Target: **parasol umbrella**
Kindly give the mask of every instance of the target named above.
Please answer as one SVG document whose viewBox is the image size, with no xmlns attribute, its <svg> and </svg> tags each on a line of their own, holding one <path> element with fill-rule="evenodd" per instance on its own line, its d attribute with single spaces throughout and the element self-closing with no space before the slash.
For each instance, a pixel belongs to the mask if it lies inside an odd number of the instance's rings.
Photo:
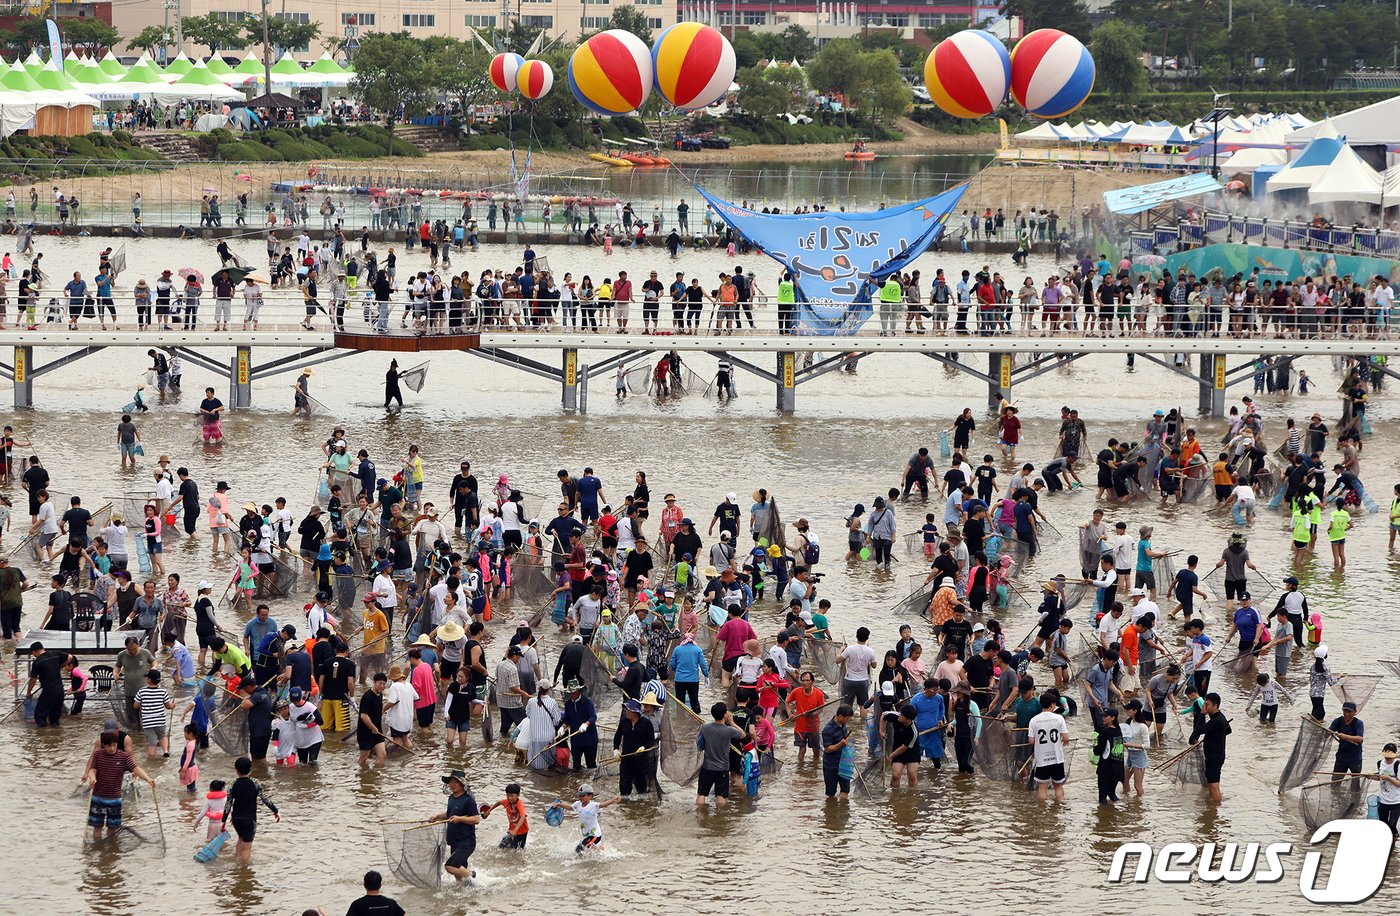
<svg viewBox="0 0 1400 916">
<path fill-rule="evenodd" d="M 1244 181 L 1238 179 L 1227 182 L 1225 186 L 1226 190 L 1237 191 L 1242 191 L 1245 189 L 1246 185 Z"/>
<path fill-rule="evenodd" d="M 204 285 L 205 279 L 204 275 L 199 270 L 189 267 L 185 267 L 178 270 L 178 275 L 182 278 L 187 280 L 193 277 L 198 285 Z"/>
<path fill-rule="evenodd" d="M 253 268 L 244 266 L 228 266 L 214 272 L 213 277 L 217 278 L 222 274 L 226 274 L 232 283 L 236 284 L 242 282 L 244 278 L 251 275 L 260 282 L 264 282 L 255 273 Z"/>
</svg>

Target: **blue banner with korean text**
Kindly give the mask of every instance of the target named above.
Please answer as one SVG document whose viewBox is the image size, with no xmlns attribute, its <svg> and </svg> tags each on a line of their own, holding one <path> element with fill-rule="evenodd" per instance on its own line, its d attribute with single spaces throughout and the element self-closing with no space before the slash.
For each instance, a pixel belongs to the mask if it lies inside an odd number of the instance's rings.
<svg viewBox="0 0 1400 916">
<path fill-rule="evenodd" d="M 756 212 L 718 198 L 696 187 L 717 215 L 764 253 L 781 264 L 793 275 L 797 301 L 797 333 L 832 336 L 854 333 L 872 315 L 871 295 L 887 276 L 906 268 L 936 241 L 967 186 L 961 185 L 934 197 L 897 207 L 869 212 L 826 211 L 807 214 L 775 214 Z"/>
</svg>

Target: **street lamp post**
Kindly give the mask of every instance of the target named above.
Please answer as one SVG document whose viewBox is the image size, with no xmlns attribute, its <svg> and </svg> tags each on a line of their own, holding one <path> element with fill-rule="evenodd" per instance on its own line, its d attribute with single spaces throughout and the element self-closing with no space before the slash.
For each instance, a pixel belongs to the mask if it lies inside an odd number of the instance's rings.
<svg viewBox="0 0 1400 916">
<path fill-rule="evenodd" d="M 1219 148 L 1219 122 L 1232 113 L 1232 109 L 1227 107 L 1215 107 L 1207 115 L 1205 119 L 1213 123 L 1213 134 L 1211 164 L 1211 175 L 1213 179 L 1219 180 L 1218 154 Z"/>
</svg>

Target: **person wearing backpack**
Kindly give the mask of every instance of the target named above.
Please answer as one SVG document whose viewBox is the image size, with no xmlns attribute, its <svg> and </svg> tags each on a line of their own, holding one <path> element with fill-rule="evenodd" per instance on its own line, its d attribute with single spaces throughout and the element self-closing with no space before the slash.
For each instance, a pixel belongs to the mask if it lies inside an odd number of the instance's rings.
<svg viewBox="0 0 1400 916">
<path fill-rule="evenodd" d="M 1111 707 L 1103 710 L 1100 716 L 1101 724 L 1096 733 L 1090 756 L 1091 763 L 1097 768 L 1098 780 L 1098 803 L 1118 802 L 1117 789 L 1124 779 L 1124 743 L 1122 731 L 1119 725 L 1117 709 Z"/>
<path fill-rule="evenodd" d="M 810 570 L 820 561 L 820 545 L 815 534 L 811 532 L 808 521 L 804 518 L 799 518 L 795 524 L 797 535 L 795 547 L 797 554 L 802 557 L 803 565 Z"/>
</svg>

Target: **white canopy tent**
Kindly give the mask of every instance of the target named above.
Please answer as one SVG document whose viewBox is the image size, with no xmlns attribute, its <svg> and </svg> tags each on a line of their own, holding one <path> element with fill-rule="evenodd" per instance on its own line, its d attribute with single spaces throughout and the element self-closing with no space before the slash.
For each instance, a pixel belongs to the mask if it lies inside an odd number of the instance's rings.
<svg viewBox="0 0 1400 916">
<path fill-rule="evenodd" d="M 244 94 L 231 88 L 208 70 L 202 60 L 192 66 L 186 74 L 163 90 L 152 92 L 154 99 L 164 104 L 170 104 L 182 101 L 235 101 L 245 99 Z"/>
<path fill-rule="evenodd" d="M 1047 121 L 1025 131 L 1018 132 L 1014 137 L 1018 140 L 1041 141 L 1052 141 L 1074 140 L 1078 139 L 1077 135 L 1065 125 L 1058 125 Z"/>
<path fill-rule="evenodd" d="M 33 100 L 31 94 L 0 88 L 0 137 L 8 137 L 20 130 L 32 128 L 40 103 Z"/>
<path fill-rule="evenodd" d="M 1308 190 L 1309 204 L 1336 203 L 1357 203 L 1380 204 L 1383 198 L 1383 180 L 1381 175 L 1363 161 L 1350 147 L 1343 145 L 1337 155 Z"/>
<path fill-rule="evenodd" d="M 1267 181 L 1269 192 L 1311 188 L 1344 147 L 1345 143 L 1329 120 L 1321 125 L 1318 133 L 1297 158 Z"/>
<path fill-rule="evenodd" d="M 1221 168 L 1232 173 L 1252 171 L 1264 166 L 1282 166 L 1287 164 L 1287 153 L 1284 149 L 1261 148 L 1248 148 L 1240 150 L 1221 162 Z"/>
<path fill-rule="evenodd" d="M 1325 122 L 1315 124 L 1287 133 L 1286 138 L 1290 144 L 1301 145 L 1323 135 L 1323 124 L 1330 124 L 1335 132 L 1345 136 L 1351 145 L 1391 145 L 1400 143 L 1400 95 L 1392 98 L 1328 118 Z"/>
</svg>

